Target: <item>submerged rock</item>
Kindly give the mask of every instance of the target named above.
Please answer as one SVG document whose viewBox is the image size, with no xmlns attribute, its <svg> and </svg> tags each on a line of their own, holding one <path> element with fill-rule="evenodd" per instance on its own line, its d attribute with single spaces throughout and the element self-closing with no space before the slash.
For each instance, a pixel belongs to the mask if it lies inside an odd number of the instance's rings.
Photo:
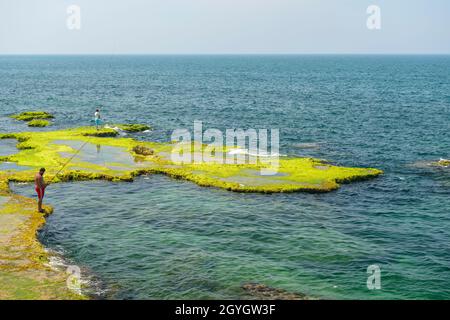
<svg viewBox="0 0 450 320">
<path fill-rule="evenodd" d="M 419 161 L 413 164 L 414 167 L 422 168 L 431 167 L 442 167 L 446 168 L 450 167 L 450 160 L 441 158 L 440 160 L 436 161 Z"/>
<path fill-rule="evenodd" d="M 303 294 L 289 292 L 285 290 L 270 287 L 263 284 L 255 283 L 247 283 L 242 285 L 242 289 L 248 294 L 256 299 L 261 300 L 310 300 L 311 298 Z"/>
<path fill-rule="evenodd" d="M 449 167 L 450 165 L 450 160 L 446 159 L 442 159 L 442 158 L 438 161 L 438 165 L 446 167 Z"/>
</svg>

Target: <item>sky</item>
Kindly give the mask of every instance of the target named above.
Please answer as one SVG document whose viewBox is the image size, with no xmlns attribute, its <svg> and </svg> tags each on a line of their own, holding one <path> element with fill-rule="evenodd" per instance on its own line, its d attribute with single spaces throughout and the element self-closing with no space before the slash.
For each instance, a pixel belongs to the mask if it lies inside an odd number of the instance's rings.
<svg viewBox="0 0 450 320">
<path fill-rule="evenodd" d="M 314 53 L 331 54 L 341 53 L 372 54 L 450 54 L 450 0 L 444 0 L 0 0 L 0 54 L 310 54 Z M 380 29 L 370 30 L 367 26 L 368 17 L 367 8 L 373 4 L 380 8 Z M 66 10 L 71 4 L 80 7 L 80 20 L 73 20 Z M 80 21 L 80 29 L 69 29 L 68 18 L 74 27 L 73 21 Z"/>
</svg>

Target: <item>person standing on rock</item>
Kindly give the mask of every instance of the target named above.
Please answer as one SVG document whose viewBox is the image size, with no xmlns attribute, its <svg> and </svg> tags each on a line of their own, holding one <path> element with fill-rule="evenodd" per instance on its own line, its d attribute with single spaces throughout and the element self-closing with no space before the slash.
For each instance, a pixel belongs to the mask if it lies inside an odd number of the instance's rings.
<svg viewBox="0 0 450 320">
<path fill-rule="evenodd" d="M 35 189 L 37 193 L 38 197 L 38 210 L 40 213 L 44 213 L 42 206 L 43 199 L 45 194 L 45 190 L 47 186 L 45 182 L 43 177 L 45 172 L 45 168 L 41 168 L 39 172 L 35 175 Z"/>
<path fill-rule="evenodd" d="M 96 111 L 94 115 L 94 120 L 96 127 L 96 128 L 98 131 L 101 124 L 101 117 L 99 109 L 96 109 Z"/>
</svg>

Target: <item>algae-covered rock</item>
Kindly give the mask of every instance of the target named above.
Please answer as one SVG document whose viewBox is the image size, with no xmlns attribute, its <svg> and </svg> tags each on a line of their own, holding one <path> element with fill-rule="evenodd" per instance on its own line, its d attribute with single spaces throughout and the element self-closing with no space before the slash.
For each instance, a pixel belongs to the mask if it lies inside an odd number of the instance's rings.
<svg viewBox="0 0 450 320">
<path fill-rule="evenodd" d="M 8 195 L 3 197 L 4 201 L 0 202 L 0 300 L 7 299 L 31 299 L 35 300 L 62 299 L 86 299 L 86 297 L 68 289 L 67 284 L 67 275 L 65 270 L 55 270 L 49 266 L 49 254 L 36 238 L 36 234 L 45 222 L 44 216 L 52 213 L 52 207 L 45 206 L 45 215 L 37 212 L 36 200 L 16 195 Z"/>
<path fill-rule="evenodd" d="M 450 167 L 450 160 L 441 158 L 439 161 L 419 161 L 414 164 L 414 166 L 419 167 L 426 167 L 430 166 L 435 167 L 441 167 L 446 168 Z"/>
<path fill-rule="evenodd" d="M 11 118 L 22 121 L 30 121 L 38 119 L 51 119 L 55 117 L 51 114 L 47 112 L 43 111 L 26 111 L 28 112 L 23 112 L 19 114 L 12 115 Z"/>
<path fill-rule="evenodd" d="M 134 152 L 139 155 L 147 156 L 155 154 L 153 153 L 155 152 L 151 149 L 143 145 L 137 145 L 131 150 Z"/>
<path fill-rule="evenodd" d="M 36 119 L 35 120 L 31 120 L 28 124 L 29 127 L 47 127 L 50 123 L 49 121 Z"/>
<path fill-rule="evenodd" d="M 124 131 L 129 132 L 142 132 L 148 130 L 152 129 L 151 128 L 150 126 L 142 124 L 116 124 L 112 126 L 114 126 Z"/>
<path fill-rule="evenodd" d="M 112 129 L 107 128 L 103 128 L 103 129 L 95 131 L 91 131 L 83 133 L 81 134 L 88 137 L 115 137 L 119 135 L 118 132 Z"/>
<path fill-rule="evenodd" d="M 450 165 L 450 160 L 446 159 L 440 159 L 438 163 L 438 165 L 445 167 L 449 167 Z"/>
<path fill-rule="evenodd" d="M 294 293 L 281 289 L 274 288 L 267 286 L 263 284 L 255 283 L 248 283 L 241 286 L 245 293 L 255 299 L 260 300 L 310 300 L 311 298 L 303 294 L 299 293 Z"/>
<path fill-rule="evenodd" d="M 173 178 L 189 180 L 201 186 L 210 187 L 216 187 L 232 191 L 243 192 L 275 193 L 282 192 L 327 192 L 338 189 L 341 184 L 373 178 L 383 173 L 381 170 L 370 168 L 350 168 L 334 166 L 328 163 L 312 158 L 285 158 L 279 159 L 278 173 L 269 177 L 260 173 L 268 165 L 260 162 L 253 164 L 230 164 L 226 162 L 215 163 L 207 162 L 179 164 L 172 162 L 171 154 L 176 146 L 169 143 L 143 142 L 130 138 L 116 137 L 117 133 L 111 129 L 96 130 L 93 126 L 55 131 L 37 132 L 28 133 L 24 132 L 5 135 L 19 140 L 18 148 L 20 152 L 8 157 L 8 161 L 14 162 L 21 166 L 35 168 L 46 167 L 48 176 L 59 170 L 64 163 L 86 143 L 91 153 L 83 157 L 86 147 L 64 168 L 62 174 L 76 171 L 80 173 L 69 175 L 67 179 L 79 180 L 99 179 L 112 180 L 116 179 L 123 180 L 123 176 L 135 176 L 140 174 L 153 173 L 165 174 Z M 14 173 L 9 179 L 15 179 L 27 173 Z M 133 159 L 132 154 L 141 156 Z M 152 158 L 144 158 L 150 154 Z"/>
<path fill-rule="evenodd" d="M 28 126 L 31 127 L 44 127 L 49 126 L 50 122 L 44 119 L 52 119 L 55 117 L 54 116 L 47 112 L 41 111 L 26 111 L 28 112 L 23 112 L 19 114 L 13 115 L 10 117 L 20 121 L 24 121 L 28 122 Z"/>
</svg>

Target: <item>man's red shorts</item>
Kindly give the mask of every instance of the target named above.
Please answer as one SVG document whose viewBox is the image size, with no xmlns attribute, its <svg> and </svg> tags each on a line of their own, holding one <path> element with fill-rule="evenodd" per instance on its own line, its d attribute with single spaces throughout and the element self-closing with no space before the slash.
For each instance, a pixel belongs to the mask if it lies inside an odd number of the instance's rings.
<svg viewBox="0 0 450 320">
<path fill-rule="evenodd" d="M 42 200 L 44 197 L 45 193 L 45 189 L 37 187 L 35 189 L 37 193 L 39 200 Z"/>
</svg>

